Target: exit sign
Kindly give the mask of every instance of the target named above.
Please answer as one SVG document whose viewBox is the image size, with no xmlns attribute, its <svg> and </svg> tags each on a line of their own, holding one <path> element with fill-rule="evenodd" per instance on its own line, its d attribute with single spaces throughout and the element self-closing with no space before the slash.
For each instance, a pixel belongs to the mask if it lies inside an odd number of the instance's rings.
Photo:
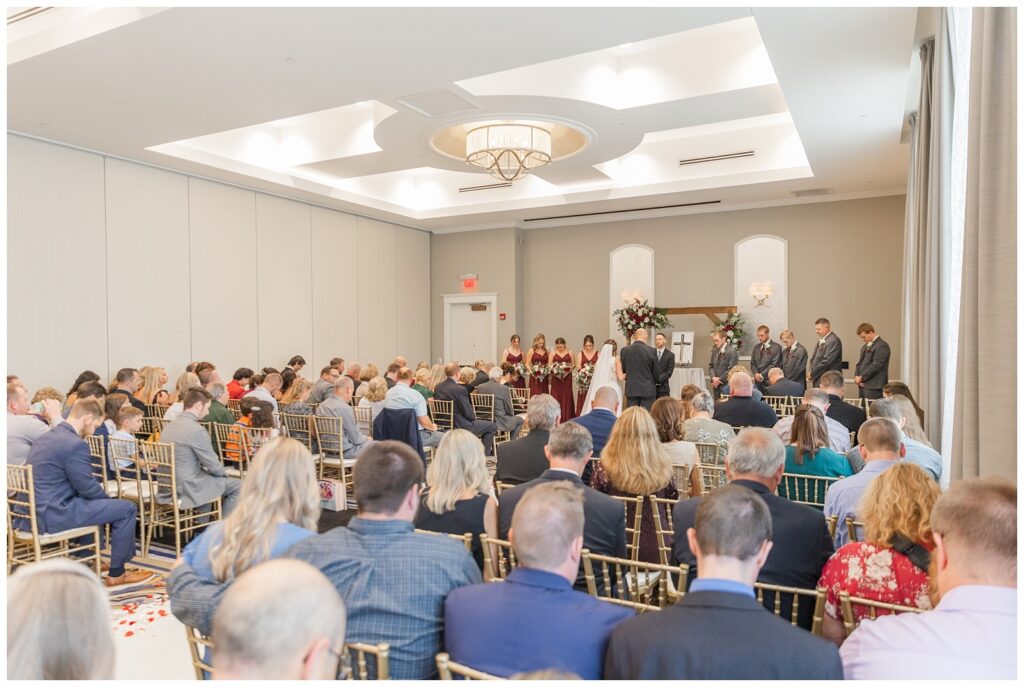
<svg viewBox="0 0 1024 687">
<path fill-rule="evenodd" d="M 478 281 L 478 274 L 468 273 L 470 274 L 464 274 L 459 276 L 461 283 L 462 291 L 467 292 L 474 291 L 477 289 Z"/>
</svg>

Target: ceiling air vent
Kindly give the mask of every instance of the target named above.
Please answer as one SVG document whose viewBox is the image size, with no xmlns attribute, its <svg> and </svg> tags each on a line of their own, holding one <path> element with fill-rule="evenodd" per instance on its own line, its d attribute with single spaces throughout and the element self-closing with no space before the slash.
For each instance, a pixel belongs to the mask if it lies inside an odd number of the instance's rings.
<svg viewBox="0 0 1024 687">
<path fill-rule="evenodd" d="M 710 162 L 751 157 L 755 156 L 755 151 L 751 150 L 718 155 L 684 159 L 679 161 L 680 166 L 706 163 Z"/>
<path fill-rule="evenodd" d="M 479 106 L 453 91 L 446 89 L 438 89 L 397 98 L 397 102 L 427 117 L 437 117 L 479 109 Z"/>
<path fill-rule="evenodd" d="M 51 9 L 51 7 L 31 7 L 29 8 L 10 8 L 8 11 L 7 24 L 10 25 L 23 20 L 31 18 L 31 17 Z"/>
<path fill-rule="evenodd" d="M 495 183 L 475 186 L 459 187 L 459 193 L 487 190 L 511 187 L 513 182 L 499 182 Z"/>
<path fill-rule="evenodd" d="M 827 195 L 835 193 L 835 189 L 830 187 L 826 188 L 822 188 L 798 190 L 790 192 L 793 197 L 799 197 L 816 196 Z"/>
<path fill-rule="evenodd" d="M 660 210 L 701 206 L 721 204 L 722 200 L 713 200 L 711 201 L 703 201 L 670 205 L 602 211 L 558 216 L 554 216 L 535 218 L 525 218 L 522 222 L 535 222 L 597 216 Z"/>
</svg>

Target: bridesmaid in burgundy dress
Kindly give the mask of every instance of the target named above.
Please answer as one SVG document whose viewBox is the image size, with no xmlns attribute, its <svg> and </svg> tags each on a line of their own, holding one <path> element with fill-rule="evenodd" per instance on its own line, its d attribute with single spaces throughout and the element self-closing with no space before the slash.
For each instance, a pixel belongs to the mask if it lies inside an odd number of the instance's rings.
<svg viewBox="0 0 1024 687">
<path fill-rule="evenodd" d="M 595 349 L 595 343 L 592 335 L 587 334 L 583 341 L 583 346 L 577 357 L 577 362 L 576 369 L 581 370 L 587 365 L 593 367 L 596 363 L 599 354 Z M 582 410 L 587 393 L 590 388 L 581 386 L 578 391 L 576 406 L 577 413 Z"/>
<path fill-rule="evenodd" d="M 552 363 L 565 364 L 569 368 L 562 373 L 563 377 L 553 373 L 550 378 L 551 395 L 559 402 L 561 409 L 561 421 L 565 422 L 576 417 L 573 395 L 573 381 L 574 357 L 571 351 L 567 349 L 565 339 L 559 336 L 556 340 L 556 347 L 552 354 Z"/>
<path fill-rule="evenodd" d="M 550 362 L 550 353 L 546 348 L 546 340 L 543 334 L 539 334 L 534 337 L 530 356 L 527 365 L 530 372 L 529 385 L 531 397 L 536 395 L 549 393 L 549 375 L 540 380 L 532 374 L 534 367 L 541 365 L 547 367 Z"/>
<path fill-rule="evenodd" d="M 521 346 L 521 340 L 519 334 L 513 334 L 510 340 L 510 344 L 502 353 L 501 363 L 506 363 L 514 368 L 525 360 Z M 510 386 L 517 388 L 526 388 L 526 378 L 521 374 L 513 374 Z"/>
</svg>

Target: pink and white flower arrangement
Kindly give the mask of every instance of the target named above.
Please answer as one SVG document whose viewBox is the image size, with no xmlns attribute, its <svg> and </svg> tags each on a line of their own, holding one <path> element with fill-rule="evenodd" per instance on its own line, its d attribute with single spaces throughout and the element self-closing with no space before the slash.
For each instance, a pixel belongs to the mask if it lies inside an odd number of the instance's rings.
<svg viewBox="0 0 1024 687">
<path fill-rule="evenodd" d="M 623 308 L 613 311 L 613 315 L 616 319 L 616 323 L 619 329 L 627 339 L 631 339 L 636 332 L 641 329 L 664 329 L 670 324 L 665 309 L 653 307 L 648 301 L 634 298 Z"/>
</svg>

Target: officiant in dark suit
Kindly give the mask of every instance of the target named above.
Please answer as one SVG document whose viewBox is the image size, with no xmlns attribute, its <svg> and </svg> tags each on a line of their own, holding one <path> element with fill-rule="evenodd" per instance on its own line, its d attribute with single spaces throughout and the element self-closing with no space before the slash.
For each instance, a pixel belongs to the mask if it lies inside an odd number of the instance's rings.
<svg viewBox="0 0 1024 687">
<path fill-rule="evenodd" d="M 657 394 L 656 370 L 657 364 L 657 356 L 655 350 L 647 344 L 649 335 L 646 329 L 639 329 L 634 336 L 634 342 L 624 347 L 620 353 L 620 361 L 622 370 L 625 375 L 625 385 L 626 407 L 641 406 L 650 411 Z"/>
<path fill-rule="evenodd" d="M 873 326 L 869 323 L 862 323 L 857 330 L 858 336 L 864 343 L 861 349 L 859 359 L 855 369 L 855 382 L 858 387 L 860 397 L 870 399 L 882 399 L 882 388 L 889 382 L 888 371 L 891 352 L 889 344 L 876 334 Z"/>
<path fill-rule="evenodd" d="M 675 357 L 673 352 L 667 349 L 666 345 L 667 341 L 666 337 L 663 333 L 659 333 L 655 336 L 656 374 L 656 398 L 662 398 L 670 395 L 669 383 L 675 368 Z"/>
<path fill-rule="evenodd" d="M 758 343 L 754 348 L 751 355 L 751 366 L 754 380 L 758 389 L 764 394 L 769 383 L 768 374 L 772 368 L 781 366 L 783 353 L 781 345 L 771 340 L 769 328 L 765 325 L 760 325 L 756 332 Z"/>
</svg>

